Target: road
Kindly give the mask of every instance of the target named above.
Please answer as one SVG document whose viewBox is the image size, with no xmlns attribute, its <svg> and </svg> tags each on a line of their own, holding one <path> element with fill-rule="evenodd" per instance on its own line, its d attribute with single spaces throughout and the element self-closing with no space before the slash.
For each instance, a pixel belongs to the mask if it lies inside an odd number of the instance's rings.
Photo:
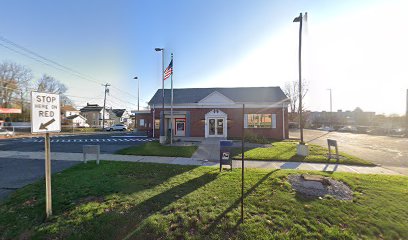
<svg viewBox="0 0 408 240">
<path fill-rule="evenodd" d="M 337 132 L 329 132 L 317 130 L 304 129 L 304 141 L 308 143 L 312 143 L 327 147 L 327 139 L 333 139 L 338 141 L 339 150 L 356 156 L 395 171 L 408 175 L 408 138 L 404 138 L 383 136 L 376 136 L 364 134 L 345 133 Z M 299 138 L 299 130 L 290 130 L 290 138 Z"/>
<path fill-rule="evenodd" d="M 2 158 L 1 151 L 9 151 L 32 152 L 44 151 L 44 137 L 28 137 L 26 138 L 0 139 L 0 201 L 5 198 L 17 189 L 34 182 L 44 177 L 44 159 L 24 159 Z M 154 140 L 146 137 L 138 137 L 131 133 L 109 133 L 105 134 L 75 135 L 64 135 L 51 137 L 51 152 L 61 152 L 82 153 L 82 145 L 100 145 L 101 153 L 113 153 L 120 149 Z M 79 163 L 76 161 L 52 161 L 52 169 L 53 173 L 61 171 Z"/>
<path fill-rule="evenodd" d="M 78 153 L 82 152 L 82 145 L 94 145 L 96 144 L 100 145 L 101 153 L 113 153 L 120 149 L 137 144 L 143 143 L 147 141 L 152 141 L 152 139 L 144 137 L 138 137 L 131 133 L 108 133 L 104 134 L 76 135 L 67 135 L 51 136 L 51 151 L 56 152 L 69 152 Z M 23 152 L 44 151 L 44 137 L 26 137 L 28 138 L 0 139 L 0 151 L 19 151 Z"/>
</svg>

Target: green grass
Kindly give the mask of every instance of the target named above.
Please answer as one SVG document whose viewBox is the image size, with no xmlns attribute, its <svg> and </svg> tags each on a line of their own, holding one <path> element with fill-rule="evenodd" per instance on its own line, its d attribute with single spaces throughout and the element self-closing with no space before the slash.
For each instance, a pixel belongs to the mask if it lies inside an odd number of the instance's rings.
<svg viewBox="0 0 408 240">
<path fill-rule="evenodd" d="M 162 145 L 157 142 L 149 142 L 142 145 L 139 145 L 122 149 L 116 152 L 118 154 L 130 155 L 149 156 L 157 156 L 178 157 L 191 157 L 197 149 L 197 146 L 168 146 Z"/>
<path fill-rule="evenodd" d="M 245 180 L 245 222 L 240 225 L 240 169 L 219 173 L 217 168 L 142 163 L 108 162 L 103 160 L 99 166 L 93 163 L 81 164 L 52 176 L 53 198 L 53 217 L 45 221 L 44 182 L 41 181 L 18 190 L 7 201 L 0 204 L 0 239 L 18 238 L 25 239 L 124 239 L 212 239 L 400 239 L 405 239 L 408 235 L 408 178 L 403 176 L 363 175 L 344 173 L 323 174 L 343 181 L 355 191 L 353 201 L 342 201 L 327 197 L 320 199 L 305 199 L 295 194 L 287 180 L 287 175 L 301 172 L 292 170 L 265 170 L 247 169 Z"/>
<path fill-rule="evenodd" d="M 319 145 L 309 144 L 309 155 L 306 157 L 299 156 L 296 154 L 297 148 L 297 142 L 293 141 L 279 141 L 271 143 L 271 147 L 265 148 L 257 147 L 259 148 L 246 148 L 244 153 L 245 157 L 245 160 L 255 160 L 278 161 L 303 162 L 318 163 L 336 163 L 354 165 L 358 165 L 373 166 L 375 165 L 367 161 L 351 155 L 341 152 L 339 153 L 341 157 L 339 161 L 333 158 L 329 160 L 327 156 L 328 154 L 328 149 L 320 146 Z M 241 148 L 234 148 L 232 154 L 234 159 L 241 159 Z M 332 154 L 334 150 L 332 147 Z"/>
</svg>

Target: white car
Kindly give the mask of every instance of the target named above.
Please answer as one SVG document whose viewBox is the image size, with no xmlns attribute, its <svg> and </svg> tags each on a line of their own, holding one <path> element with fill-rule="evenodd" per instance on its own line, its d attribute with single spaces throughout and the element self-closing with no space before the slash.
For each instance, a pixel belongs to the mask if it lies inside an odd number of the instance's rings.
<svg viewBox="0 0 408 240">
<path fill-rule="evenodd" d="M 5 136 L 9 137 L 10 136 L 14 136 L 14 132 L 12 131 L 10 131 L 6 129 L 0 129 L 0 136 Z"/>
<path fill-rule="evenodd" d="M 116 124 L 106 129 L 109 131 L 125 131 L 127 130 L 127 126 L 123 124 Z"/>
</svg>

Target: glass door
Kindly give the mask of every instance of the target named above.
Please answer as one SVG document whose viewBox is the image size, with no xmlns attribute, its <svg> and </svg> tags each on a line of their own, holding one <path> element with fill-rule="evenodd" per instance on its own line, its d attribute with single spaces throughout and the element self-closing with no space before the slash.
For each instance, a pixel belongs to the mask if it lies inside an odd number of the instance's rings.
<svg viewBox="0 0 408 240">
<path fill-rule="evenodd" d="M 185 136 L 185 123 L 186 125 L 185 119 L 176 119 L 175 122 L 175 131 L 176 129 L 175 134 L 177 136 Z"/>
<path fill-rule="evenodd" d="M 216 134 L 216 130 L 215 119 L 209 119 L 209 126 L 208 131 L 209 129 L 209 135 L 211 136 L 215 136 Z"/>
<path fill-rule="evenodd" d="M 224 132 L 223 134 L 224 126 L 224 119 L 217 119 L 217 126 L 216 131 L 217 133 L 215 134 L 222 136 L 223 136 Z"/>
<path fill-rule="evenodd" d="M 223 137 L 224 133 L 224 119 L 222 118 L 209 118 L 208 121 L 208 134 L 209 136 L 218 137 Z"/>
</svg>

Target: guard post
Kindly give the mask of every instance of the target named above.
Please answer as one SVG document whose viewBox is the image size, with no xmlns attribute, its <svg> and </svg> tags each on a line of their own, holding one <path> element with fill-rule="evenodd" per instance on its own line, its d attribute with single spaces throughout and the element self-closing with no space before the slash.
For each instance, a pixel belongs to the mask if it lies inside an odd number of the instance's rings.
<svg viewBox="0 0 408 240">
<path fill-rule="evenodd" d="M 337 141 L 336 140 L 328 139 L 327 138 L 328 146 L 328 151 L 329 149 L 328 157 L 329 161 L 332 157 L 333 159 L 333 156 L 331 152 L 331 147 L 334 147 L 335 149 L 335 154 L 334 158 L 338 160 L 339 160 L 339 156 L 338 149 Z"/>
<path fill-rule="evenodd" d="M 231 150 L 233 143 L 231 140 L 220 140 L 220 173 L 222 170 L 222 166 L 225 165 L 230 165 L 230 169 L 232 170 L 232 163 L 231 154 Z"/>
</svg>

